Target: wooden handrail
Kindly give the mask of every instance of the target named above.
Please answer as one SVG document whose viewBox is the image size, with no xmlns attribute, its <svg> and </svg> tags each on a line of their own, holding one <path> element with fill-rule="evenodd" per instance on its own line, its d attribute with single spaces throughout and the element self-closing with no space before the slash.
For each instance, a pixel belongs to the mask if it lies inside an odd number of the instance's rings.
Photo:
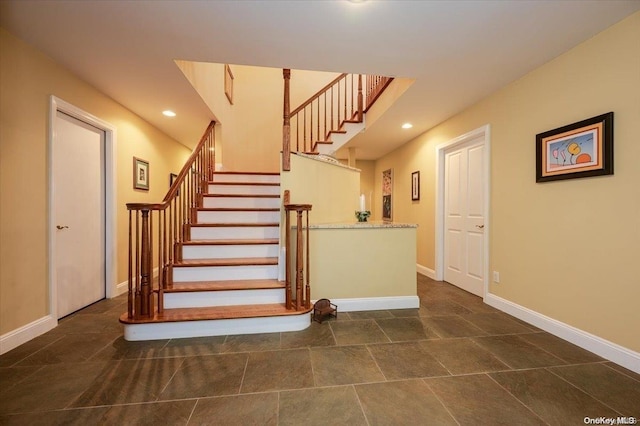
<svg viewBox="0 0 640 426">
<path fill-rule="evenodd" d="M 290 113 L 290 118 L 292 117 L 302 110 L 307 106 L 312 103 L 315 99 L 319 97 L 340 81 L 347 76 L 347 73 L 341 74 L 313 95 L 306 101 L 304 102 Z"/>
<path fill-rule="evenodd" d="M 163 313 L 163 291 L 173 285 L 173 266 L 181 260 L 181 244 L 190 238 L 190 229 L 196 218 L 197 207 L 202 204 L 202 196 L 206 191 L 206 185 L 212 180 L 215 167 L 215 141 L 214 132 L 215 122 L 212 121 L 175 180 L 161 203 L 128 203 L 129 217 L 128 302 L 128 318 L 133 319 L 152 318 L 156 313 L 154 293 L 157 293 L 157 313 Z M 157 289 L 154 284 L 153 273 L 154 253 L 156 248 L 158 270 Z"/>
</svg>

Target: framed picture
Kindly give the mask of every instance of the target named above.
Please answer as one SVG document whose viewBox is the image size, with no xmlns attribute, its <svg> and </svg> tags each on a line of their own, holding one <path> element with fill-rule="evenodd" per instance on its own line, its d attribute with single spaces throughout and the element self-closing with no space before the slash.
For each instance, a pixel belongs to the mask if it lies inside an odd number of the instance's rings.
<svg viewBox="0 0 640 426">
<path fill-rule="evenodd" d="M 392 200 L 393 178 L 393 173 L 391 168 L 382 172 L 382 215 L 383 221 L 392 221 Z"/>
<path fill-rule="evenodd" d="M 177 179 L 178 175 L 173 173 L 170 173 L 169 186 L 170 189 L 172 187 L 175 180 Z M 178 196 L 180 195 L 180 191 L 178 188 L 176 195 Z"/>
<path fill-rule="evenodd" d="M 227 98 L 231 105 L 233 105 L 233 83 L 234 77 L 228 64 L 224 64 L 224 88 L 225 94 Z"/>
<path fill-rule="evenodd" d="M 613 112 L 604 114 L 536 135 L 536 182 L 542 182 L 613 174 Z"/>
<path fill-rule="evenodd" d="M 412 196 L 412 200 L 415 201 L 420 199 L 420 173 L 421 172 L 417 171 L 411 174 L 411 182 Z"/>
<path fill-rule="evenodd" d="M 149 190 L 149 163 L 146 161 L 136 157 L 133 157 L 133 183 L 134 189 L 145 190 Z"/>
</svg>

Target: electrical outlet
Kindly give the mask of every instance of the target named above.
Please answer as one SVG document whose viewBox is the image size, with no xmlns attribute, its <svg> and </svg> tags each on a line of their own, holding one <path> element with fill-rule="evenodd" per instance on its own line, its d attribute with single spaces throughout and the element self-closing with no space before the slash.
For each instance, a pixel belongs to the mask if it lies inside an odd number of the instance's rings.
<svg viewBox="0 0 640 426">
<path fill-rule="evenodd" d="M 493 271 L 493 282 L 498 283 L 500 282 L 500 275 L 498 271 Z"/>
</svg>

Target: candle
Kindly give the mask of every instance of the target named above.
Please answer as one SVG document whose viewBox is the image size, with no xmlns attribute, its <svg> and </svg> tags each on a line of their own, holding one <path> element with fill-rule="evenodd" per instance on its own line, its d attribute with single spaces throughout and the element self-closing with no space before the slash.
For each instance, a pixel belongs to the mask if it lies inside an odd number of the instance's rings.
<svg viewBox="0 0 640 426">
<path fill-rule="evenodd" d="M 365 196 L 366 195 L 362 194 L 360 196 L 360 210 L 358 211 L 364 211 L 366 210 L 365 203 Z"/>
</svg>

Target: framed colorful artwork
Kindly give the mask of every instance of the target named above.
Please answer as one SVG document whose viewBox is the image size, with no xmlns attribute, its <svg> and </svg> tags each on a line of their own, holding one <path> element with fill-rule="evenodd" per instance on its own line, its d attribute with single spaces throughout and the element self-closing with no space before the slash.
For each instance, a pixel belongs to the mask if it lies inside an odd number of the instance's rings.
<svg viewBox="0 0 640 426">
<path fill-rule="evenodd" d="M 536 182 L 542 182 L 613 174 L 613 111 L 605 114 L 594 117 L 536 135 Z"/>
</svg>

